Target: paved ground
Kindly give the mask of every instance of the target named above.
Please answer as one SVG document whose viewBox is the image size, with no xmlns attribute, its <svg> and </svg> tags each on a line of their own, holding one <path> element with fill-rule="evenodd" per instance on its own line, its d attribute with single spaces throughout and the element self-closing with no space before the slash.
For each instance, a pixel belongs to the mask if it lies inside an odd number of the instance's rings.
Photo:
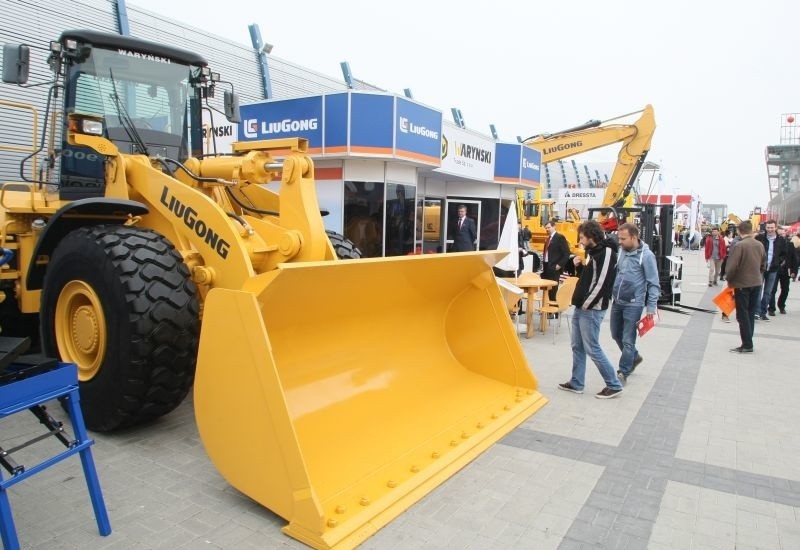
<svg viewBox="0 0 800 550">
<path fill-rule="evenodd" d="M 800 283 L 794 283 L 786 315 L 756 325 L 755 354 L 740 356 L 727 351 L 739 343 L 737 324 L 722 324 L 719 315 L 661 312 L 661 324 L 639 343 L 645 362 L 635 371 L 619 400 L 597 400 L 591 395 L 604 387 L 595 367 L 588 365 L 586 395 L 556 391 L 557 383 L 569 379 L 570 355 L 566 325 L 554 345 L 548 335 L 522 341 L 524 348 L 550 404 L 362 545 L 367 549 L 446 548 L 643 548 L 800 549 L 800 378 L 796 373 L 800 347 L 795 328 L 800 312 Z M 209 463 L 196 432 L 190 400 L 155 426 L 119 434 L 96 436 L 95 456 L 114 532 L 104 539 L 97 534 L 78 460 L 69 460 L 18 485 L 9 492 L 23 547 L 41 549 L 303 548 L 280 532 L 283 521 L 228 486 Z M 683 303 L 708 307 L 718 288 L 707 288 L 705 265 L 698 251 L 686 254 Z M 18 414 L 0 423 L 1 444 L 7 448 L 26 435 L 39 432 L 34 419 Z M 620 355 L 609 338 L 607 324 L 602 328 L 603 344 L 614 362 Z"/>
</svg>

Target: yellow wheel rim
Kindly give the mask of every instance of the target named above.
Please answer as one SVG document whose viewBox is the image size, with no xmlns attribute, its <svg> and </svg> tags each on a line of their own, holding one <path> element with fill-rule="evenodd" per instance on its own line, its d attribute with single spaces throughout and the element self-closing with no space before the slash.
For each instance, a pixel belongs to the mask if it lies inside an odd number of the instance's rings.
<svg viewBox="0 0 800 550">
<path fill-rule="evenodd" d="M 101 304 L 96 292 L 86 283 L 75 280 L 66 284 L 59 295 L 54 319 L 56 341 L 62 360 L 75 363 L 78 368 L 79 381 L 90 381 L 98 372 L 104 358 L 106 349 L 107 327 Z"/>
</svg>

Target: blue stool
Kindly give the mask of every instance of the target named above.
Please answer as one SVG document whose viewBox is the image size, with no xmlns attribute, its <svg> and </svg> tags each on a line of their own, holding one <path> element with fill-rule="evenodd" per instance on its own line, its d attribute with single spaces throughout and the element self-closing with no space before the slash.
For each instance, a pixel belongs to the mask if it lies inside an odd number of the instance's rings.
<svg viewBox="0 0 800 550">
<path fill-rule="evenodd" d="M 0 533 L 5 550 L 16 550 L 20 547 L 13 519 L 7 489 L 12 486 L 74 454 L 79 453 L 100 535 L 107 536 L 112 532 L 90 448 L 94 441 L 88 438 L 79 403 L 77 368 L 74 363 L 60 363 L 50 359 L 37 364 L 12 363 L 5 368 L 0 378 L 0 419 L 21 411 L 30 410 L 49 431 L 45 434 L 9 450 L 0 449 L 0 465 L 12 475 L 7 479 L 2 479 L 2 469 L 0 469 Z M 52 435 L 56 437 L 65 445 L 66 450 L 32 467 L 26 467 L 15 463 L 9 454 Z M 74 440 L 70 440 L 58 421 L 54 420 L 41 404 L 56 398 L 66 405 L 74 430 Z"/>
</svg>

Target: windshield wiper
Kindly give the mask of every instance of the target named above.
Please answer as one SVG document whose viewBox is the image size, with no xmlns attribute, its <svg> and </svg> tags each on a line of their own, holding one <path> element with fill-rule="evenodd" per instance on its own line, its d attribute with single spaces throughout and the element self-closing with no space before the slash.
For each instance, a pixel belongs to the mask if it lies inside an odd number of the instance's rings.
<svg viewBox="0 0 800 550">
<path fill-rule="evenodd" d="M 118 93 L 118 92 L 112 69 L 109 69 L 110 78 L 112 85 L 113 93 L 111 97 L 114 103 L 119 118 L 123 128 L 134 146 L 136 152 L 149 156 L 149 152 L 146 144 L 139 133 Z"/>
</svg>

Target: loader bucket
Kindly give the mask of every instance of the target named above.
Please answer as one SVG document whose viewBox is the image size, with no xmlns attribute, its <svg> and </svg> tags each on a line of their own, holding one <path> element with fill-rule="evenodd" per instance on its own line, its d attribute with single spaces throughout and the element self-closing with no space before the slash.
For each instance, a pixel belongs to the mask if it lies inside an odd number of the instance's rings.
<svg viewBox="0 0 800 550">
<path fill-rule="evenodd" d="M 250 280 L 242 290 L 212 289 L 205 302 L 195 388 L 195 411 L 201 438 L 213 463 L 230 484 L 288 521 L 284 532 L 315 548 L 349 548 L 357 546 L 543 406 L 547 401 L 537 390 L 537 381 L 527 363 L 491 267 L 504 254 L 492 252 L 287 264 Z"/>
</svg>

